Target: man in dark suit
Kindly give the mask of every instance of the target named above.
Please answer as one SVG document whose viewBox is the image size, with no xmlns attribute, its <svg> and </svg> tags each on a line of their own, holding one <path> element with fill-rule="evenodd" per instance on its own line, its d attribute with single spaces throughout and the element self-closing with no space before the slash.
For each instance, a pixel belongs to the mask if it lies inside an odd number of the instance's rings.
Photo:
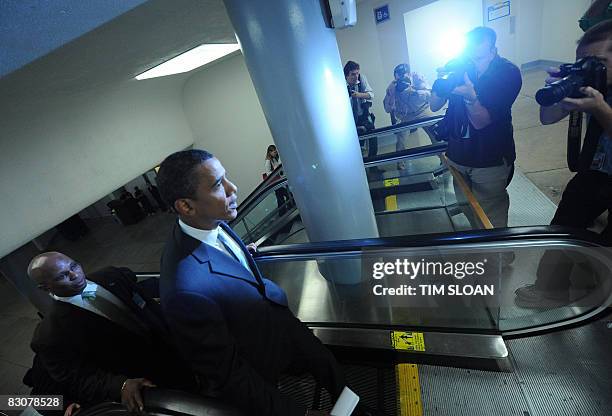
<svg viewBox="0 0 612 416">
<path fill-rule="evenodd" d="M 291 416 L 320 415 L 325 413 L 309 410 L 279 392 L 276 385 L 279 375 L 289 369 L 308 369 L 336 400 L 344 385 L 343 376 L 333 356 L 302 322 L 288 310 L 285 292 L 274 283 L 264 278 L 242 241 L 224 222 L 236 218 L 236 186 L 227 179 L 225 170 L 217 158 L 202 150 L 188 150 L 169 155 L 161 165 L 157 179 L 161 194 L 167 203 L 177 211 L 179 219 L 169 238 L 162 258 L 160 289 L 163 312 L 180 351 L 196 374 L 202 394 L 218 396 L 254 414 Z"/>
<path fill-rule="evenodd" d="M 55 300 L 51 310 L 35 330 L 31 346 L 37 356 L 34 373 L 42 372 L 54 387 L 71 400 L 85 406 L 105 401 L 121 401 L 130 411 L 143 409 L 142 387 L 154 387 L 153 382 L 163 386 L 185 388 L 189 386 L 188 374 L 173 353 L 172 347 L 161 339 L 167 333 L 161 315 L 160 306 L 144 294 L 136 283 L 135 277 L 129 269 L 108 267 L 86 276 L 79 263 L 62 253 L 50 252 L 36 256 L 30 263 L 27 274 L 37 283 L 39 288 L 48 292 Z M 45 386 L 33 386 L 41 394 Z"/>
</svg>

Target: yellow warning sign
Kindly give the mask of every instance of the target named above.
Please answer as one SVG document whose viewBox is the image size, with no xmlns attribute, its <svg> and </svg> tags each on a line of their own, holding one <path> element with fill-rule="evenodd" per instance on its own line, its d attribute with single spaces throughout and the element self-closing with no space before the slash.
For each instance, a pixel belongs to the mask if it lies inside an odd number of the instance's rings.
<svg viewBox="0 0 612 416">
<path fill-rule="evenodd" d="M 423 333 L 419 332 L 391 331 L 391 340 L 393 348 L 397 350 L 414 351 L 424 352 L 426 350 L 425 347 L 424 337 Z"/>
<path fill-rule="evenodd" d="M 393 178 L 391 179 L 385 179 L 384 182 L 384 186 L 386 187 L 397 186 L 400 184 L 399 179 L 400 178 Z"/>
</svg>

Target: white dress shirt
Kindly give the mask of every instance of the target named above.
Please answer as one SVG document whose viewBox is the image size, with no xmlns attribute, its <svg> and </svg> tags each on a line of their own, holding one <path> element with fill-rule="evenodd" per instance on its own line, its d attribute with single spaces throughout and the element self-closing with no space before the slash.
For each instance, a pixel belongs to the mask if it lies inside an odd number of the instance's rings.
<svg viewBox="0 0 612 416">
<path fill-rule="evenodd" d="M 178 223 L 182 230 L 186 234 L 221 251 L 234 259 L 237 258 L 242 265 L 252 274 L 248 261 L 245 254 L 239 245 L 235 242 L 233 238 L 226 233 L 222 228 L 218 226 L 211 230 L 204 230 L 193 227 L 186 224 L 179 219 Z M 220 239 L 222 239 L 231 251 L 233 253 L 228 253 L 227 249 Z"/>
<path fill-rule="evenodd" d="M 86 279 L 87 284 L 84 290 L 80 294 L 69 297 L 62 297 L 50 294 L 55 300 L 72 304 L 80 308 L 85 309 L 122 326 L 133 332 L 140 333 L 147 332 L 146 328 L 127 306 L 117 297 L 103 287 Z M 87 297 L 87 293 L 95 293 L 95 297 Z"/>
</svg>

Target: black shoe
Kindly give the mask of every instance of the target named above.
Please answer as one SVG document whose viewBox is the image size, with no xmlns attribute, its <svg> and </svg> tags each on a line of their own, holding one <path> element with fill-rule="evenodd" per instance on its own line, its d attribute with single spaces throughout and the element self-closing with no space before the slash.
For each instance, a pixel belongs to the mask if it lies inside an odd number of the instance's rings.
<svg viewBox="0 0 612 416">
<path fill-rule="evenodd" d="M 354 411 L 353 410 L 352 416 L 388 416 L 383 412 L 381 412 L 366 405 L 359 403 L 361 404 L 358 404 Z"/>
</svg>

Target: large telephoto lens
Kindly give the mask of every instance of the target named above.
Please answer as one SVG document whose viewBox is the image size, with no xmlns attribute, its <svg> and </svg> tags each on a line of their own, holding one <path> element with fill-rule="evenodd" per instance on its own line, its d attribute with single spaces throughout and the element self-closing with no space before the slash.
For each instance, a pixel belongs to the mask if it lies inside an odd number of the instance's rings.
<svg viewBox="0 0 612 416">
<path fill-rule="evenodd" d="M 556 103 L 578 91 L 579 88 L 583 86 L 583 79 L 580 75 L 572 74 L 541 89 L 536 92 L 536 100 L 540 105 L 545 107 L 550 106 Z"/>
</svg>

